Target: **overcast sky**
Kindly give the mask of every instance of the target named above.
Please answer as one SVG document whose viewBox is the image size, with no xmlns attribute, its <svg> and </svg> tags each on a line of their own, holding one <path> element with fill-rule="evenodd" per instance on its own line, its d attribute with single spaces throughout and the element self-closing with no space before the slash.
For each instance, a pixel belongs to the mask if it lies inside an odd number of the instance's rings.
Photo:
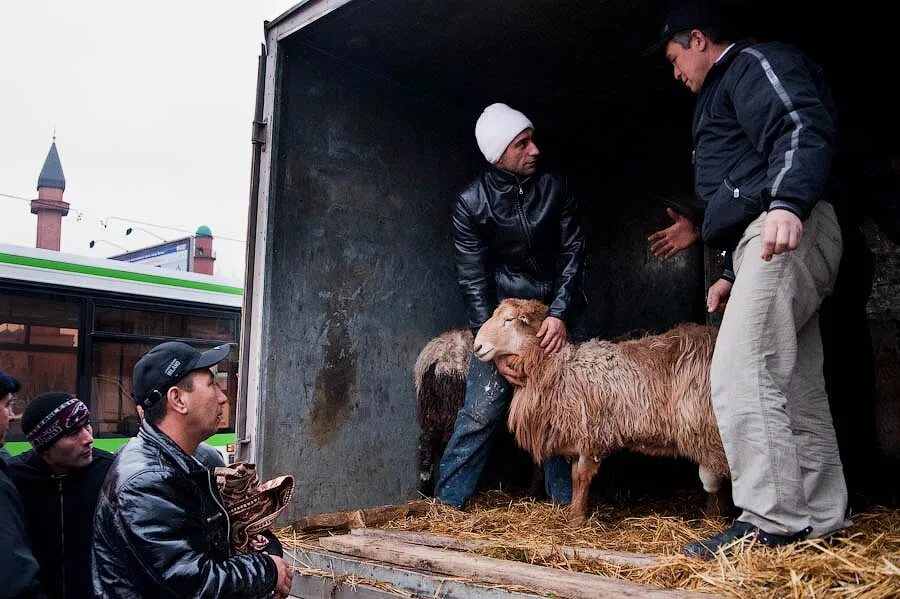
<svg viewBox="0 0 900 599">
<path fill-rule="evenodd" d="M 27 0 L 0 4 L 0 194 L 35 199 L 37 179 L 56 130 L 56 142 L 66 179 L 64 199 L 72 205 L 69 215 L 63 219 L 62 251 L 104 258 L 122 252 L 105 241 L 132 250 L 159 242 L 140 229 L 125 237 L 127 226 L 141 226 L 167 239 L 181 238 L 201 225 L 208 225 L 216 238 L 216 275 L 239 279 L 243 277 L 243 244 L 224 238 L 245 239 L 251 151 L 249 140 L 255 95 L 257 60 L 263 38 L 263 21 L 273 19 L 296 4 L 298 0 L 160 0 L 150 3 L 127 0 Z M 35 247 L 36 221 L 28 202 L 1 196 L 2 242 Z M 139 225 L 128 220 L 153 223 L 159 227 Z M 99 240 L 93 249 L 88 248 L 91 240 Z"/>
</svg>

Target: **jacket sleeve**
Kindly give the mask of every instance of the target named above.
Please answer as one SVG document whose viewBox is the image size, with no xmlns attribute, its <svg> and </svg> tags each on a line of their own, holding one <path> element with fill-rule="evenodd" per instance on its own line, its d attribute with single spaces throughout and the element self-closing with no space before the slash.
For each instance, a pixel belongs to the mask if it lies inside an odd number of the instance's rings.
<svg viewBox="0 0 900 599">
<path fill-rule="evenodd" d="M 38 565 L 32 553 L 25 529 L 24 520 L 24 513 L 20 498 L 10 479 L 0 471 L 0 535 L 0 585 L 0 589 L 10 597 L 25 598 L 43 598 L 39 588 Z"/>
<path fill-rule="evenodd" d="M 560 270 L 556 282 L 556 290 L 555 297 L 549 308 L 549 315 L 565 321 L 573 304 L 581 290 L 583 275 L 585 255 L 585 245 L 583 232 L 581 227 L 578 203 L 566 180 L 564 205 L 560 217 L 560 237 L 561 253 L 558 259 Z"/>
<path fill-rule="evenodd" d="M 478 228 L 462 198 L 458 198 L 454 210 L 452 220 L 452 229 L 458 280 L 466 304 L 471 328 L 477 329 L 490 317 L 497 302 L 495 284 L 489 262 L 487 242 L 480 235 Z"/>
<path fill-rule="evenodd" d="M 169 589 L 172 595 L 198 598 L 266 597 L 276 588 L 277 572 L 274 562 L 266 555 L 258 553 L 234 556 L 224 560 L 216 560 L 197 545 L 197 539 L 203 539 L 205 527 L 197 515 L 191 514 L 180 505 L 172 486 L 164 482 L 152 484 L 153 494 L 142 491 L 147 485 L 131 482 L 120 489 L 118 499 L 119 507 L 115 517 L 132 556 L 160 588 Z M 140 475 L 137 478 L 158 477 L 163 475 L 151 472 Z"/>
<path fill-rule="evenodd" d="M 816 67 L 798 54 L 766 53 L 754 46 L 743 50 L 742 70 L 731 95 L 739 122 L 756 149 L 768 159 L 767 182 L 765 188 L 768 209 L 786 209 L 803 219 L 807 218 L 816 202 L 825 194 L 830 176 L 836 141 L 836 126 L 831 98 L 820 73 L 813 71 Z"/>
</svg>

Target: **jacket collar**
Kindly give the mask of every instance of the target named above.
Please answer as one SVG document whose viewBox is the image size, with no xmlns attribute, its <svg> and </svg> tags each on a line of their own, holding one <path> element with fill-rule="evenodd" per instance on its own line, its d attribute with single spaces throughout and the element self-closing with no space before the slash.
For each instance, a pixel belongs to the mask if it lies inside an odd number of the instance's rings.
<svg viewBox="0 0 900 599">
<path fill-rule="evenodd" d="M 746 41 L 740 41 L 732 44 L 722 56 L 713 64 L 707 77 L 707 81 L 710 77 L 710 75 L 722 73 L 727 69 L 730 64 L 742 50 L 750 45 L 750 43 Z"/>
<path fill-rule="evenodd" d="M 525 177 L 521 177 L 498 168 L 492 164 L 485 167 L 485 178 L 495 187 L 502 190 L 507 190 L 511 187 L 520 188 L 524 188 L 530 186 L 535 177 L 533 176 Z"/>
<path fill-rule="evenodd" d="M 206 469 L 195 459 L 184 452 L 171 438 L 154 426 L 144 420 L 141 424 L 138 434 L 145 442 L 156 447 L 160 452 L 186 474 L 190 474 L 199 471 L 206 472 Z"/>
</svg>

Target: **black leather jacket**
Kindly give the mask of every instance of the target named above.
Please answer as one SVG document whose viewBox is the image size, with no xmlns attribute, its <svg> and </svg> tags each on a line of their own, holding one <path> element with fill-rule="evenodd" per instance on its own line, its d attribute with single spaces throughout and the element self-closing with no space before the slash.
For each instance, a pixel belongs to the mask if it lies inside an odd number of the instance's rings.
<svg viewBox="0 0 900 599">
<path fill-rule="evenodd" d="M 453 214 L 453 232 L 458 280 L 466 301 L 471 328 L 478 328 L 490 317 L 500 300 L 507 298 L 538 299 L 549 305 L 549 315 L 565 320 L 584 303 L 582 284 L 585 249 L 576 200 L 565 177 L 543 173 L 524 179 L 490 166 L 460 193 Z"/>
<path fill-rule="evenodd" d="M 277 569 L 271 559 L 264 554 L 232 555 L 229 542 L 230 524 L 211 472 L 192 457 L 187 455 L 166 435 L 144 421 L 137 435 L 119 452 L 103 487 L 96 511 L 92 568 L 94 591 L 97 597 L 147 598 L 247 598 L 268 597 L 276 587 Z"/>
</svg>

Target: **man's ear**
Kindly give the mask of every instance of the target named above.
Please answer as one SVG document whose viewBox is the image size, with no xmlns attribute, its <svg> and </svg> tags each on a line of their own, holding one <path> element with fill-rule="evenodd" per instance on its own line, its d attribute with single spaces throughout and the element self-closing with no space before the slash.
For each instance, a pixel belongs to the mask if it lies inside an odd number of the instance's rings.
<svg viewBox="0 0 900 599">
<path fill-rule="evenodd" d="M 695 45 L 698 50 L 702 51 L 706 48 L 708 40 L 703 32 L 698 29 L 691 30 L 691 44 Z"/>
<path fill-rule="evenodd" d="M 178 386 L 169 387 L 166 397 L 168 404 L 168 409 L 183 415 L 187 413 L 187 406 L 185 400 L 185 394 Z"/>
</svg>

